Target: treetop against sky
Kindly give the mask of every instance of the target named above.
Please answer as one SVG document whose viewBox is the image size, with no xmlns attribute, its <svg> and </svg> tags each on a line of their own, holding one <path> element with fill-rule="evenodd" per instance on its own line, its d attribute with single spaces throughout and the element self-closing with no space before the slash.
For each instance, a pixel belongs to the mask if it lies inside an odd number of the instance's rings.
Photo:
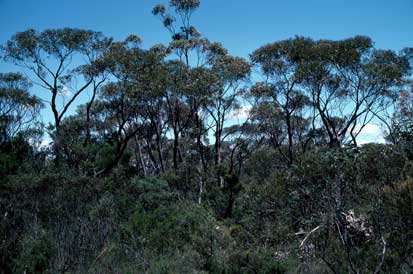
<svg viewBox="0 0 413 274">
<path fill-rule="evenodd" d="M 193 16 L 192 22 L 203 35 L 212 41 L 218 41 L 224 45 L 232 55 L 248 58 L 251 52 L 266 43 L 291 38 L 296 34 L 317 39 L 341 39 L 360 34 L 371 37 L 377 48 L 391 49 L 398 51 L 405 47 L 411 46 L 413 39 L 413 31 L 410 20 L 413 9 L 413 2 L 409 0 L 388 1 L 384 0 L 347 0 L 280 1 L 262 0 L 254 2 L 244 0 L 230 1 L 209 0 L 202 2 L 200 8 Z M 81 0 L 65 1 L 44 0 L 40 1 L 20 1 L 0 0 L 0 44 L 4 43 L 17 32 L 32 28 L 39 31 L 68 27 L 72 27 L 100 31 L 105 35 L 120 41 L 133 32 L 143 39 L 143 47 L 147 48 L 158 43 L 167 44 L 170 40 L 170 36 L 151 12 L 154 5 L 160 3 L 165 4 L 169 1 L 148 0 L 98 1 L 85 1 Z M 360 137 L 368 141 L 382 141 L 379 127 L 372 123 Z M 0 72 L 19 71 L 19 68 L 8 63 L 0 62 Z M 47 109 L 42 112 L 44 120 L 49 121 L 51 113 Z M 83 93 L 77 100 L 82 101 L 88 100 Z M 72 91 L 66 89 L 67 94 Z"/>
</svg>

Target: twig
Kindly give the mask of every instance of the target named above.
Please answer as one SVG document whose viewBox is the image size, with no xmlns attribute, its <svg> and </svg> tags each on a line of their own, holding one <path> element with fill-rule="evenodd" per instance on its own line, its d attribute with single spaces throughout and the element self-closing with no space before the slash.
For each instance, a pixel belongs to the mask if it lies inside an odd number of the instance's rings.
<svg viewBox="0 0 413 274">
<path fill-rule="evenodd" d="M 307 239 L 308 239 L 311 234 L 318 230 L 321 226 L 320 224 L 319 226 L 318 226 L 309 232 L 306 236 L 301 242 L 299 248 L 303 248 L 302 247 Z"/>
<path fill-rule="evenodd" d="M 383 236 L 382 235 L 381 240 L 383 248 L 381 253 L 381 257 L 380 262 L 377 266 L 375 271 L 374 274 L 379 274 L 381 270 L 382 266 L 384 262 L 384 259 L 386 251 L 386 241 L 385 241 Z"/>
</svg>

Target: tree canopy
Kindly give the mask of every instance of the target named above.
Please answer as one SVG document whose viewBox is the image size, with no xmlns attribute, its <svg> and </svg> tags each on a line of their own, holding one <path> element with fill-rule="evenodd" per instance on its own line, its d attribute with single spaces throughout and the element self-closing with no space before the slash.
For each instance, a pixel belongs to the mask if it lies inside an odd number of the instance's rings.
<svg viewBox="0 0 413 274">
<path fill-rule="evenodd" d="M 232 55 L 221 43 L 208 40 L 192 23 L 201 2 L 193 0 L 171 0 L 168 5 L 156 5 L 152 11 L 170 35 L 169 43 L 144 47 L 140 37 L 133 33 L 120 42 L 97 31 L 72 28 L 37 30 L 31 29 L 17 33 L 1 46 L 1 60 L 17 65 L 19 72 L 0 73 L 0 273 L 214 273 L 218 274 L 283 273 L 412 273 L 413 269 L 413 131 L 412 47 L 397 51 L 377 48 L 368 36 L 355 36 L 340 40 L 315 39 L 299 36 L 262 45 L 246 58 Z M 372 127 L 381 129 L 386 143 L 364 143 L 362 134 Z M 45 119 L 45 113 L 51 113 L 52 119 Z"/>
</svg>

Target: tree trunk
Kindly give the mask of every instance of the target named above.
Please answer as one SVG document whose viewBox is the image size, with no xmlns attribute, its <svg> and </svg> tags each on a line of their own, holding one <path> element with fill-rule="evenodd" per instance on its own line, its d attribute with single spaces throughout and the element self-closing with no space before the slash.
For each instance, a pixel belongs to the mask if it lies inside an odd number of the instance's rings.
<svg viewBox="0 0 413 274">
<path fill-rule="evenodd" d="M 286 114 L 287 133 L 288 135 L 288 164 L 290 167 L 293 163 L 293 137 L 291 121 L 291 114 L 287 109 Z"/>
<path fill-rule="evenodd" d="M 147 174 L 146 166 L 143 159 L 142 151 L 140 143 L 136 135 L 135 136 L 135 140 L 137 147 L 138 155 L 138 159 L 144 175 L 145 177 Z"/>
<path fill-rule="evenodd" d="M 177 171 L 178 169 L 178 155 L 179 137 L 179 133 L 175 127 L 174 128 L 173 130 L 174 132 L 173 152 L 173 162 L 174 170 Z"/>
</svg>

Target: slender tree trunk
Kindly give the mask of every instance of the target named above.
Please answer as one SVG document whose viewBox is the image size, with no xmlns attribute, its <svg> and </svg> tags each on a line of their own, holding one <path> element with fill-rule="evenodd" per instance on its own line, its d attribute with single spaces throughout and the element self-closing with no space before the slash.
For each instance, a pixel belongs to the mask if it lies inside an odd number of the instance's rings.
<svg viewBox="0 0 413 274">
<path fill-rule="evenodd" d="M 152 163 L 153 168 L 154 168 L 156 173 L 159 174 L 159 167 L 157 162 L 153 154 L 152 148 L 151 141 L 149 138 L 147 141 L 148 153 Z"/>
<path fill-rule="evenodd" d="M 215 135 L 215 146 L 214 144 L 215 152 L 215 164 L 218 165 L 221 163 L 221 133 L 218 128 L 218 130 Z"/>
<path fill-rule="evenodd" d="M 218 117 L 215 134 L 215 146 L 214 144 L 215 152 L 215 165 L 218 167 L 221 163 L 222 159 L 221 158 L 221 150 L 222 142 L 221 137 L 222 139 L 222 135 L 223 121 L 221 124 L 221 119 L 219 115 L 218 116 Z M 218 179 L 219 185 L 221 188 L 224 187 L 224 180 L 221 170 L 218 170 Z"/>
<path fill-rule="evenodd" d="M 84 143 L 84 147 L 85 147 L 90 143 L 91 137 L 91 116 L 90 118 L 91 112 L 91 108 L 94 102 L 96 96 L 96 92 L 98 87 L 94 82 L 93 90 L 93 94 L 91 100 L 87 103 L 86 108 L 86 128 L 87 126 L 86 137 Z"/>
<path fill-rule="evenodd" d="M 289 160 L 288 165 L 291 166 L 293 162 L 293 137 L 291 121 L 291 114 L 287 109 L 286 112 L 286 122 L 287 126 L 288 142 L 288 158 Z"/>
<path fill-rule="evenodd" d="M 161 142 L 160 137 L 157 133 L 157 150 L 162 172 L 165 172 L 164 160 L 163 158 Z"/>
<path fill-rule="evenodd" d="M 192 111 L 193 111 L 194 116 L 196 125 L 196 131 L 197 129 L 196 136 L 196 140 L 198 149 L 200 156 L 202 166 L 204 173 L 207 169 L 204 148 L 202 141 L 202 122 L 198 114 L 198 107 L 197 102 L 194 102 Z"/>
<path fill-rule="evenodd" d="M 143 155 L 142 152 L 141 145 L 136 135 L 135 136 L 135 140 L 137 147 L 138 155 L 138 159 L 144 175 L 145 177 L 147 174 L 146 166 L 143 159 Z"/>
<path fill-rule="evenodd" d="M 162 119 L 161 117 L 161 113 L 159 112 L 157 117 L 156 130 L 156 138 L 158 155 L 161 167 L 161 171 L 164 172 L 165 172 L 165 168 L 163 156 L 162 151 L 162 138 L 161 133 L 162 135 L 161 128 L 161 123 Z"/>
<path fill-rule="evenodd" d="M 202 198 L 204 190 L 204 184 L 205 184 L 203 179 L 202 172 L 202 171 L 198 169 L 198 177 L 199 183 L 198 181 L 199 186 L 198 203 L 199 204 L 203 203 L 202 202 Z"/>
<path fill-rule="evenodd" d="M 54 149 L 55 157 L 54 161 L 56 166 L 60 166 L 61 159 L 60 150 L 61 143 L 60 126 L 60 121 L 58 112 L 56 104 L 57 90 L 57 88 L 51 92 L 53 93 L 51 101 L 51 107 L 53 114 L 55 122 L 55 132 Z"/>
<path fill-rule="evenodd" d="M 174 131 L 174 135 L 173 150 L 173 162 L 174 170 L 177 171 L 178 169 L 178 158 L 179 150 L 178 152 L 179 140 L 179 133 L 175 126 L 173 130 Z"/>
</svg>

